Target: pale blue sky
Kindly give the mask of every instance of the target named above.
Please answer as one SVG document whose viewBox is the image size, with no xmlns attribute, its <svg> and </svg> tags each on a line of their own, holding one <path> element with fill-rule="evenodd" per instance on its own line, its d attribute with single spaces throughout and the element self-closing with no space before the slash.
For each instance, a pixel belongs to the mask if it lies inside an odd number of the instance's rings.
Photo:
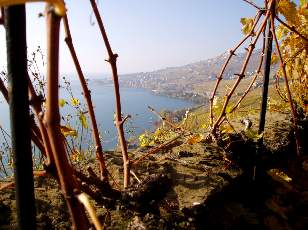
<svg viewBox="0 0 308 230">
<path fill-rule="evenodd" d="M 145 71 L 150 71 L 170 66 L 178 66 L 213 57 L 220 54 L 233 46 L 242 37 L 240 19 L 241 17 L 254 16 L 256 10 L 240 0 L 113 0 L 99 0 L 99 6 L 113 50 L 119 54 L 118 65 L 120 73 L 127 73 Z M 109 67 L 104 60 L 107 56 L 97 25 L 90 26 L 91 10 L 89 1 L 83 0 L 67 0 L 68 15 L 74 43 L 83 68 L 86 73 L 109 73 Z M 33 51 L 39 44 L 44 50 L 46 46 L 45 27 L 45 19 L 37 16 L 39 12 L 44 12 L 44 3 L 32 3 L 27 5 L 27 17 L 28 51 Z M 63 39 L 63 30 L 61 36 L 61 55 L 60 72 L 66 74 L 75 72 L 69 53 Z M 5 38 L 4 29 L 0 28 L 0 69 L 5 65 Z M 92 22 L 96 19 L 92 16 Z"/>
</svg>

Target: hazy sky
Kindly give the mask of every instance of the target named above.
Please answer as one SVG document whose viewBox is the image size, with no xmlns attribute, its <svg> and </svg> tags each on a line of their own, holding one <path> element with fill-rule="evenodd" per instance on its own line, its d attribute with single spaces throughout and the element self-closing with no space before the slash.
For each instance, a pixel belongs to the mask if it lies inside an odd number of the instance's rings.
<svg viewBox="0 0 308 230">
<path fill-rule="evenodd" d="M 231 47 L 242 37 L 241 30 L 240 18 L 254 15 L 256 10 L 240 0 L 109 0 L 99 0 L 99 7 L 114 52 L 119 53 L 118 65 L 120 73 L 127 73 L 145 71 L 150 71 L 170 66 L 178 66 L 213 57 L 220 54 Z M 97 24 L 93 26 L 90 24 L 96 20 L 91 13 L 90 1 L 82 0 L 66 0 L 72 35 L 77 53 L 85 73 L 109 73 L 109 67 L 104 60 L 107 56 Z M 40 45 L 45 53 L 46 42 L 45 31 L 45 18 L 38 18 L 38 13 L 44 11 L 44 3 L 32 3 L 27 5 L 27 32 L 28 52 L 32 51 Z M 61 36 L 61 51 L 60 72 L 67 74 L 75 72 L 68 50 L 63 40 L 63 30 Z M 0 32 L 0 70 L 5 66 L 5 34 L 2 26 Z"/>
</svg>

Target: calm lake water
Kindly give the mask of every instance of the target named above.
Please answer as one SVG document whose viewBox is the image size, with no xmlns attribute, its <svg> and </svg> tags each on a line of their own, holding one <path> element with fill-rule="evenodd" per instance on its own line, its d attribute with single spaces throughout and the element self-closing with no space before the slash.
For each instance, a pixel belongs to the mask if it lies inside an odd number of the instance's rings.
<svg viewBox="0 0 308 230">
<path fill-rule="evenodd" d="M 190 108 L 194 106 L 192 102 L 155 95 L 148 91 L 143 89 L 121 88 L 122 113 L 125 115 L 129 114 L 133 117 L 126 124 L 126 137 L 128 138 L 134 135 L 138 135 L 142 133 L 146 130 L 152 130 L 154 124 L 158 119 L 155 115 L 150 112 L 147 107 L 149 105 L 153 107 L 158 111 L 165 110 L 175 110 L 179 109 Z M 114 148 L 117 142 L 117 133 L 113 121 L 115 106 L 115 101 L 113 89 L 113 85 L 104 85 L 89 81 L 89 87 L 92 93 L 92 99 L 95 109 L 96 117 L 103 140 L 103 147 L 105 150 Z M 0 124 L 4 129 L 9 130 L 9 109 L 2 96 L 0 96 Z M 72 91 L 75 98 L 79 99 L 82 103 L 83 101 L 81 93 L 81 89 L 78 82 L 72 82 Z M 75 114 L 71 110 L 71 106 L 65 105 L 62 110 L 62 116 L 68 113 Z M 66 90 L 61 90 L 60 98 L 70 100 Z M 1 134 L 0 136 L 0 143 L 3 142 Z"/>
</svg>

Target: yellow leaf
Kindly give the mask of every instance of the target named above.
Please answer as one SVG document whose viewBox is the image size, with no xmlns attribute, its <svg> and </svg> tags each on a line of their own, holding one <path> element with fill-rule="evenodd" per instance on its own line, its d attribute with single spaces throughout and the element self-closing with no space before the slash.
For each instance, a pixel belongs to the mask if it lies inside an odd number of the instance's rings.
<svg viewBox="0 0 308 230">
<path fill-rule="evenodd" d="M 66 103 L 67 102 L 63 99 L 60 99 L 59 101 L 59 105 L 60 107 L 64 107 L 64 106 Z"/>
<path fill-rule="evenodd" d="M 80 103 L 78 99 L 76 98 L 72 98 L 71 100 L 71 104 L 74 106 L 78 106 Z"/>
<path fill-rule="evenodd" d="M 275 31 L 276 31 L 276 35 L 278 40 L 282 39 L 284 37 L 288 34 L 288 30 L 287 28 L 280 24 Z"/>
<path fill-rule="evenodd" d="M 233 133 L 234 131 L 234 129 L 229 125 L 224 127 L 223 127 L 221 131 L 222 134 L 229 133 Z"/>
<path fill-rule="evenodd" d="M 73 161 L 78 162 L 82 160 L 83 156 L 83 154 L 76 149 L 74 147 L 73 150 L 71 152 L 71 157 Z"/>
<path fill-rule="evenodd" d="M 286 174 L 282 171 L 281 171 L 278 169 L 271 169 L 268 171 L 267 172 L 270 176 L 274 176 L 277 177 L 282 180 L 287 182 L 291 182 L 292 180 L 292 178 L 291 178 Z"/>
<path fill-rule="evenodd" d="M 187 140 L 187 144 L 191 144 L 189 145 L 195 144 L 201 142 L 204 138 L 202 134 L 194 134 L 196 135 L 191 135 Z"/>
<path fill-rule="evenodd" d="M 150 142 L 152 141 L 149 137 L 148 135 L 144 134 L 143 134 L 139 136 L 139 145 L 142 147 L 146 147 L 150 146 Z"/>
<path fill-rule="evenodd" d="M 278 62 L 278 57 L 276 53 L 273 53 L 271 59 L 271 64 L 277 64 Z"/>
<path fill-rule="evenodd" d="M 230 105 L 227 106 L 225 112 L 226 110 L 226 114 L 229 114 L 232 110 L 233 107 Z"/>
<path fill-rule="evenodd" d="M 60 126 L 61 131 L 62 133 L 65 137 L 68 136 L 77 137 L 77 131 L 68 126 Z"/>
<path fill-rule="evenodd" d="M 221 102 L 219 97 L 218 96 L 214 96 L 213 103 L 213 108 L 215 109 L 219 109 L 221 106 Z"/>
<path fill-rule="evenodd" d="M 155 136 L 159 136 L 163 134 L 162 130 L 159 128 L 157 129 L 156 130 L 154 134 Z"/>
<path fill-rule="evenodd" d="M 88 128 L 88 125 L 87 120 L 85 115 L 81 113 L 79 116 L 79 119 L 83 127 L 86 129 Z"/>
<path fill-rule="evenodd" d="M 242 32 L 246 35 L 250 33 L 251 33 L 253 27 L 254 21 L 254 19 L 252 18 L 241 18 L 240 21 L 241 22 L 243 26 L 242 28 Z"/>
<path fill-rule="evenodd" d="M 280 0 L 276 6 L 276 12 L 277 12 L 283 15 L 287 21 L 288 22 L 292 24 L 297 24 L 298 22 L 298 17 L 296 8 L 296 4 L 295 3 L 290 1 L 291 0 Z"/>
</svg>

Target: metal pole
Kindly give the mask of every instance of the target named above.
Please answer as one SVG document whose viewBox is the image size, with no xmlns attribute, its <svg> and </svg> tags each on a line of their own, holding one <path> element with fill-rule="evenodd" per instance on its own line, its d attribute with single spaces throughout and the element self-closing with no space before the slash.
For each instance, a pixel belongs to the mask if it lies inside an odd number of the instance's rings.
<svg viewBox="0 0 308 230">
<path fill-rule="evenodd" d="M 260 116 L 258 133 L 259 135 L 263 133 L 264 132 L 266 116 L 267 105 L 268 91 L 270 72 L 271 61 L 272 51 L 273 35 L 272 35 L 270 19 L 268 19 L 268 28 L 266 40 L 266 51 L 264 71 L 264 80 L 263 85 L 262 100 Z M 258 141 L 257 146 L 256 153 L 254 161 L 253 178 L 254 181 L 256 178 L 256 170 L 258 162 L 258 159 L 263 150 L 263 135 Z M 271 11 L 274 15 L 275 6 L 275 2 L 272 6 Z"/>
<path fill-rule="evenodd" d="M 7 64 L 9 87 L 10 120 L 11 126 L 12 147 L 14 158 L 14 173 L 16 193 L 15 191 L 17 211 L 18 227 L 20 229 L 36 229 L 36 214 L 34 194 L 32 159 L 30 132 L 30 124 L 29 107 L 28 90 L 27 67 L 26 26 L 26 20 L 25 5 L 17 5 L 6 8 L 5 13 L 6 42 L 7 44 Z"/>
</svg>

